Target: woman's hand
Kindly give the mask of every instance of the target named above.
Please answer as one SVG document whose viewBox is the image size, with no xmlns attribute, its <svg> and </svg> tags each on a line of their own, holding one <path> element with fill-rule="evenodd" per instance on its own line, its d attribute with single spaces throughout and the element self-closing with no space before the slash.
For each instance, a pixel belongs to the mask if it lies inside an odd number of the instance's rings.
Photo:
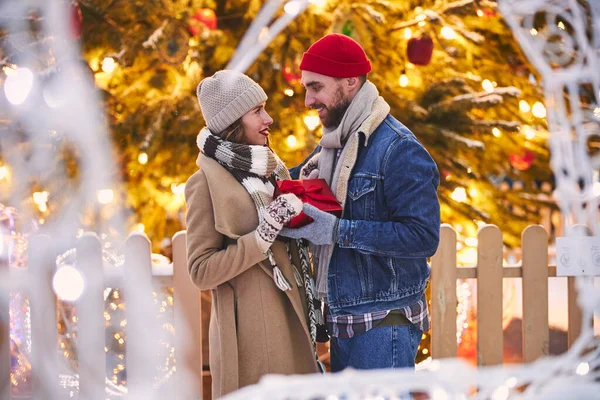
<svg viewBox="0 0 600 400">
<path fill-rule="evenodd" d="M 294 194 L 288 193 L 280 196 L 271 202 L 265 209 L 260 222 L 255 232 L 258 244 L 262 251 L 266 253 L 273 243 L 284 225 L 294 217 L 300 214 L 303 205 L 300 199 Z"/>
</svg>

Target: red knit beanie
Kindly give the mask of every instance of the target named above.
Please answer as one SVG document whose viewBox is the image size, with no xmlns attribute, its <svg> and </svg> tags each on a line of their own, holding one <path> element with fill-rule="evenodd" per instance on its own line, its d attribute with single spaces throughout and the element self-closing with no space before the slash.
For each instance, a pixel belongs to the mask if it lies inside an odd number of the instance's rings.
<svg viewBox="0 0 600 400">
<path fill-rule="evenodd" d="M 299 69 L 309 71 L 336 78 L 347 78 L 361 76 L 366 74 L 371 71 L 371 65 L 362 47 L 354 40 L 344 35 L 334 33 L 325 36 L 310 46 L 308 50 L 304 53 Z"/>
</svg>

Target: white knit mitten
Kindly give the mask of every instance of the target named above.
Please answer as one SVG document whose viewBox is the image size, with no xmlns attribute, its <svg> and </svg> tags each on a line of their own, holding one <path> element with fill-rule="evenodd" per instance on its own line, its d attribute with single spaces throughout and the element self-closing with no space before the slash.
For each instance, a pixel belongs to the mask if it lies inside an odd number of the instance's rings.
<svg viewBox="0 0 600 400">
<path fill-rule="evenodd" d="M 258 245 L 265 255 L 280 232 L 284 225 L 294 217 L 301 213 L 303 205 L 300 199 L 293 194 L 283 194 L 274 200 L 266 207 L 259 224 L 255 232 Z"/>
</svg>

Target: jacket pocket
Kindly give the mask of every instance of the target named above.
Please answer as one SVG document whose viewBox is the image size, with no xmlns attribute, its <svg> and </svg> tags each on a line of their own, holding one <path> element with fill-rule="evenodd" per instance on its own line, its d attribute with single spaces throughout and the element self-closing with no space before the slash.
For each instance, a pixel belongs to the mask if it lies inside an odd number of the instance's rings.
<svg viewBox="0 0 600 400">
<path fill-rule="evenodd" d="M 357 174 L 350 179 L 348 184 L 347 199 L 347 207 L 350 219 L 359 220 L 373 220 L 375 216 L 375 193 L 377 182 L 377 178 L 373 176 L 364 174 Z"/>
</svg>

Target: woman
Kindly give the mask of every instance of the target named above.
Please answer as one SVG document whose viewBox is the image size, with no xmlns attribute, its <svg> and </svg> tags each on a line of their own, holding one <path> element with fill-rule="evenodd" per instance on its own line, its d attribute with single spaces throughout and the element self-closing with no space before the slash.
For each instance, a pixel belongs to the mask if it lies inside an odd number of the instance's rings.
<svg viewBox="0 0 600 400">
<path fill-rule="evenodd" d="M 302 204 L 296 196 L 289 194 L 272 199 L 276 179 L 290 179 L 287 169 L 268 146 L 269 127 L 273 121 L 265 109 L 266 94 L 260 86 L 244 74 L 224 69 L 205 79 L 198 85 L 197 94 L 207 127 L 201 130 L 196 141 L 201 152 L 196 162 L 200 169 L 186 183 L 188 269 L 193 282 L 202 290 L 211 289 L 213 301 L 209 336 L 213 399 L 257 381 L 266 373 L 287 374 L 313 373 L 318 371 L 314 342 L 317 322 L 323 322 L 313 301 L 308 253 L 301 242 L 283 242 L 276 239 L 283 225 L 302 211 Z"/>
</svg>

